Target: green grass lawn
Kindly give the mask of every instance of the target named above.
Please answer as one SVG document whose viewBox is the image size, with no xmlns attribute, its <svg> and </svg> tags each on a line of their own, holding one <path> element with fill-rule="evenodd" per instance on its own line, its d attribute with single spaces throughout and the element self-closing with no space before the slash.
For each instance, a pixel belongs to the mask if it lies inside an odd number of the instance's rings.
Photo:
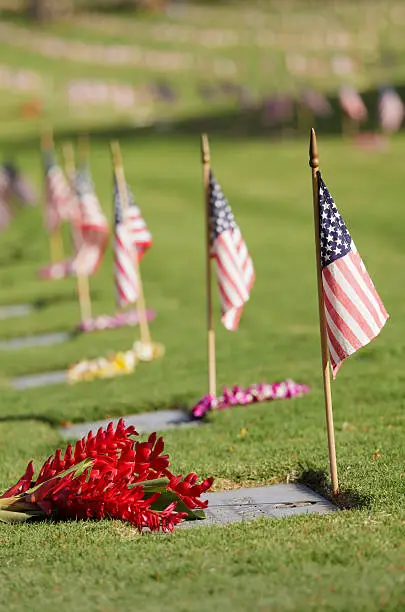
<svg viewBox="0 0 405 612">
<path fill-rule="evenodd" d="M 147 610 L 280 610 L 403 610 L 405 606 L 405 502 L 403 365 L 405 321 L 403 228 L 405 220 L 403 176 L 404 136 L 399 136 L 386 153 L 363 153 L 338 140 L 318 138 L 323 176 L 344 217 L 392 318 L 378 339 L 344 364 L 333 387 L 339 476 L 343 493 L 340 502 L 351 508 L 328 516 L 304 516 L 282 520 L 263 520 L 220 528 L 200 527 L 170 536 L 139 536 L 130 526 L 114 521 L 0 526 L 0 607 L 5 609 L 110 611 L 137 607 Z M 237 334 L 221 329 L 216 301 L 218 385 L 280 380 L 289 377 L 311 384 L 312 392 L 302 399 L 252 406 L 210 415 L 206 427 L 171 432 L 165 436 L 175 470 L 215 476 L 217 489 L 301 480 L 328 494 L 324 481 L 328 466 L 319 348 L 311 183 L 306 140 L 282 143 L 229 140 L 213 137 L 211 143 L 213 166 L 239 222 L 255 264 L 257 280 Z M 58 424 L 191 404 L 206 392 L 204 234 L 199 139 L 173 137 L 127 138 L 122 144 L 127 174 L 156 242 L 142 264 L 147 302 L 158 314 L 151 326 L 153 337 L 167 348 L 163 360 L 141 365 L 132 377 L 15 392 L 5 388 L 6 377 L 64 367 L 79 359 L 130 347 L 136 331 L 120 330 L 83 336 L 57 347 L 0 353 L 1 400 L 0 415 L 0 488 L 13 483 L 33 457 L 37 466 L 61 443 Z M 36 279 L 36 268 L 48 261 L 48 247 L 39 209 L 23 211 L 2 236 L 0 247 L 0 304 L 49 299 L 49 306 L 25 318 L 1 322 L 0 337 L 72 328 L 78 319 L 74 280 L 45 283 Z M 92 169 L 101 201 L 111 216 L 111 173 L 108 141 L 99 137 L 92 147 Z M 91 283 L 95 313 L 114 311 L 111 253 Z M 22 145 L 14 151 L 23 168 L 40 187 L 40 165 L 37 150 Z"/>
</svg>

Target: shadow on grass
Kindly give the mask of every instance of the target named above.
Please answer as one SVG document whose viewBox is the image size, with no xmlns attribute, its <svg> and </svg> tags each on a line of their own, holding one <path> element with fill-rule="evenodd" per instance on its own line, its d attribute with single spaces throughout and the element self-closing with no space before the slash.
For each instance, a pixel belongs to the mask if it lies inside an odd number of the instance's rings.
<svg viewBox="0 0 405 612">
<path fill-rule="evenodd" d="M 162 401 L 154 403 L 150 403 L 146 408 L 145 411 L 175 410 L 183 411 L 188 412 L 193 404 L 192 403 L 192 397 L 187 395 L 181 396 L 176 395 L 166 401 Z"/>
<path fill-rule="evenodd" d="M 0 423 L 14 422 L 33 421 L 44 423 L 54 428 L 58 428 L 61 422 L 57 419 L 42 415 L 36 414 L 23 414 L 21 415 L 8 415 L 0 416 Z"/>
<path fill-rule="evenodd" d="M 307 486 L 314 491 L 327 498 L 338 507 L 343 510 L 367 508 L 371 506 L 372 494 L 364 495 L 353 489 L 342 489 L 337 496 L 334 496 L 329 481 L 329 477 L 325 471 L 308 468 L 301 468 L 302 469 L 295 481 Z"/>
<path fill-rule="evenodd" d="M 166 401 L 162 401 L 154 403 L 149 401 L 144 403 L 140 406 L 135 406 L 130 404 L 111 406 L 108 412 L 101 416 L 96 418 L 95 420 L 104 420 L 124 418 L 146 413 L 151 413 L 168 410 L 189 413 L 192 404 L 189 397 L 185 396 L 174 396 Z M 79 424 L 85 422 L 83 419 L 77 420 L 75 419 L 71 424 Z"/>
<path fill-rule="evenodd" d="M 57 304 L 73 303 L 77 303 L 77 295 L 73 290 L 68 292 L 63 292 L 59 294 L 55 294 L 38 298 L 33 300 L 27 300 L 27 304 L 31 305 L 34 310 L 41 310 Z M 92 291 L 92 296 L 95 300 L 101 295 L 100 292 Z M 10 303 L 6 302 L 0 304 L 1 307 L 5 307 L 14 305 L 14 302 Z"/>
<path fill-rule="evenodd" d="M 56 304 L 77 302 L 77 295 L 75 291 L 71 291 L 42 297 L 37 299 L 32 302 L 33 308 L 40 310 Z M 100 295 L 100 292 L 94 291 L 92 289 L 92 300 L 94 297 L 95 301 Z"/>
</svg>

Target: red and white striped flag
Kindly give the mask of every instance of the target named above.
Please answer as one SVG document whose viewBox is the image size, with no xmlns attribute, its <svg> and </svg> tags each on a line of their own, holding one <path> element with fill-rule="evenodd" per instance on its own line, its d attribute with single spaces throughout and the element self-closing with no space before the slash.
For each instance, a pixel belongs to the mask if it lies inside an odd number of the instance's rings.
<svg viewBox="0 0 405 612">
<path fill-rule="evenodd" d="M 237 330 L 244 304 L 248 301 L 255 277 L 253 263 L 229 205 L 219 185 L 210 171 L 209 195 L 210 213 L 210 233 L 211 255 L 215 260 L 222 313 L 222 322 L 225 328 L 232 331 Z"/>
<path fill-rule="evenodd" d="M 75 208 L 74 195 L 63 172 L 57 163 L 53 151 L 44 151 L 45 177 L 45 226 L 49 232 L 54 232 L 60 225 L 63 220 L 71 221 L 73 212 Z"/>
<path fill-rule="evenodd" d="M 114 182 L 114 216 L 115 220 L 114 243 L 114 273 L 116 289 L 116 299 L 119 307 L 123 307 L 129 304 L 137 301 L 139 290 L 138 278 L 135 267 L 136 245 L 133 232 L 124 213 L 123 207 L 117 186 L 116 181 Z"/>
<path fill-rule="evenodd" d="M 386 132 L 394 132 L 399 130 L 403 122 L 405 111 L 403 102 L 397 92 L 392 88 L 383 88 L 380 94 L 379 103 L 379 116 L 382 129 Z"/>
<path fill-rule="evenodd" d="M 95 192 L 89 169 L 83 165 L 79 169 L 76 175 L 76 191 L 79 202 L 80 214 L 80 220 L 77 228 L 80 233 L 82 242 L 77 254 L 72 264 L 74 272 L 79 276 L 90 276 L 94 274 L 98 268 L 102 259 L 107 245 L 109 230 L 107 220 L 102 211 L 99 201 Z"/>
<path fill-rule="evenodd" d="M 320 227 L 320 242 L 323 291 L 330 358 L 334 379 L 344 359 L 367 344 L 378 335 L 389 316 L 369 276 L 345 224 L 318 171 Z"/>
<path fill-rule="evenodd" d="M 128 185 L 126 185 L 128 205 L 122 213 L 133 244 L 138 255 L 138 261 L 140 261 L 146 252 L 152 245 L 152 237 L 144 219 L 143 218 L 139 207 L 135 203 L 133 195 Z M 122 209 L 122 207 L 116 182 L 114 178 L 114 193 L 115 209 L 119 208 Z"/>
<path fill-rule="evenodd" d="M 366 107 L 359 93 L 351 86 L 342 86 L 339 91 L 339 99 L 342 110 L 355 122 L 362 123 L 366 120 L 368 115 Z"/>
<path fill-rule="evenodd" d="M 0 230 L 4 229 L 8 226 L 11 221 L 13 214 L 10 206 L 11 186 L 10 177 L 5 168 L 0 166 Z"/>
<path fill-rule="evenodd" d="M 77 194 L 76 175 L 75 169 L 73 165 L 72 171 L 66 173 L 67 179 L 73 195 L 71 204 L 70 225 L 70 231 L 75 258 L 83 244 L 83 237 L 81 231 L 81 218 L 82 216 L 80 202 Z"/>
</svg>

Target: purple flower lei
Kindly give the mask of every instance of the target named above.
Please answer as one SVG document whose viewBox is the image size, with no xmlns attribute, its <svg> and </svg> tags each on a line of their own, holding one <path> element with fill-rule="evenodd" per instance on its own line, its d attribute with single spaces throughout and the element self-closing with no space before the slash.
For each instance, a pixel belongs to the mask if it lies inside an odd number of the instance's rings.
<svg viewBox="0 0 405 612">
<path fill-rule="evenodd" d="M 237 405 L 247 405 L 258 402 L 269 401 L 280 399 L 289 399 L 295 397 L 299 397 L 308 393 L 310 389 L 308 385 L 297 383 L 289 379 L 283 382 L 254 384 L 245 389 L 236 385 L 232 388 L 224 387 L 221 395 L 217 397 L 207 394 L 191 409 L 191 417 L 194 419 L 202 419 L 209 410 L 221 410 L 230 408 Z"/>
<path fill-rule="evenodd" d="M 80 322 L 77 327 L 77 331 L 90 333 L 89 332 L 99 331 L 109 329 L 114 329 L 125 326 L 136 326 L 139 322 L 138 314 L 136 310 L 131 310 L 113 315 L 100 315 L 94 318 Z M 155 317 L 155 311 L 148 310 L 146 314 L 149 321 Z"/>
</svg>

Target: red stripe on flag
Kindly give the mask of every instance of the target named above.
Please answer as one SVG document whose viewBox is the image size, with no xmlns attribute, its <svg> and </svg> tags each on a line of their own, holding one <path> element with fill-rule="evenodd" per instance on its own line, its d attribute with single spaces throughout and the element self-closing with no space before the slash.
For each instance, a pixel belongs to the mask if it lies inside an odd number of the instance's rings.
<svg viewBox="0 0 405 612">
<path fill-rule="evenodd" d="M 325 307 L 327 311 L 333 322 L 342 334 L 353 347 L 357 350 L 363 346 L 359 339 L 355 336 L 350 327 L 349 327 L 338 313 L 326 294 L 324 291 L 324 299 Z"/>
<path fill-rule="evenodd" d="M 351 300 L 340 285 L 336 281 L 331 272 L 330 265 L 323 270 L 323 275 L 335 297 L 346 309 L 351 316 L 367 336 L 370 339 L 374 337 L 374 332 L 356 305 Z M 338 262 L 335 262 L 331 265 L 336 266 Z M 340 262 L 345 258 L 341 258 Z"/>
<path fill-rule="evenodd" d="M 380 297 L 376 290 L 372 281 L 370 277 L 364 268 L 364 264 L 358 252 L 352 254 L 352 259 L 356 266 L 359 270 L 361 274 L 363 280 L 366 284 L 373 296 L 376 300 L 381 309 L 382 313 L 384 317 L 388 318 L 388 314 Z"/>
<path fill-rule="evenodd" d="M 336 264 L 347 281 L 354 289 L 371 315 L 377 326 L 380 326 L 380 318 L 378 314 L 374 303 L 369 298 L 350 269 L 347 264 L 347 257 L 349 257 L 363 280 L 365 280 L 363 276 L 363 272 L 356 259 L 351 252 L 345 257 L 341 258 Z M 375 289 L 372 293 L 372 297 L 375 298 L 376 294 Z"/>
</svg>

